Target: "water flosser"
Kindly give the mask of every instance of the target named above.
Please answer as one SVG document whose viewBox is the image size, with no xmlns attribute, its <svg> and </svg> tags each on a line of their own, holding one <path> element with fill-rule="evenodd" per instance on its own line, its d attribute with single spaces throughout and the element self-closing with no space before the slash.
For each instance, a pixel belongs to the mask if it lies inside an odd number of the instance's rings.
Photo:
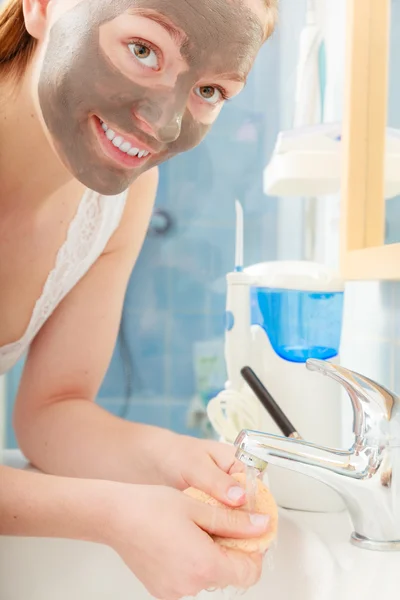
<svg viewBox="0 0 400 600">
<path fill-rule="evenodd" d="M 225 358 L 227 367 L 228 381 L 225 388 L 240 391 L 243 387 L 244 383 L 241 373 L 241 369 L 248 364 L 251 348 L 251 342 L 250 338 L 251 332 L 249 276 L 243 272 L 243 210 L 240 202 L 236 200 L 236 249 L 235 268 L 233 272 L 227 274 L 226 332 L 225 339 Z"/>
</svg>

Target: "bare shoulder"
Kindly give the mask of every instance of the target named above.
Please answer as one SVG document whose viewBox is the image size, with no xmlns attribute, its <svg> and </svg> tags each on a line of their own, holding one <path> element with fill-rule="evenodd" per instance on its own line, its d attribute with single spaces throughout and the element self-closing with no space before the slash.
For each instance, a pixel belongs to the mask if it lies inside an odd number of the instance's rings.
<svg viewBox="0 0 400 600">
<path fill-rule="evenodd" d="M 131 255 L 132 253 L 137 254 L 142 244 L 148 228 L 154 205 L 156 199 L 159 177 L 159 172 L 157 166 L 139 176 L 137 180 L 130 186 L 123 215 L 119 226 L 106 248 L 105 253 L 117 251 L 122 252 L 126 251 Z"/>
</svg>

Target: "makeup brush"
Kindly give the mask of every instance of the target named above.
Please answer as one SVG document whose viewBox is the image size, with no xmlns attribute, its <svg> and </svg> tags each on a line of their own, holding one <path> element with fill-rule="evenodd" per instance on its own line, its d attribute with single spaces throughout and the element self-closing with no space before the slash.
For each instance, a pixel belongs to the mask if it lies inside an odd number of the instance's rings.
<svg viewBox="0 0 400 600">
<path fill-rule="evenodd" d="M 271 417 L 286 438 L 301 439 L 301 437 L 294 426 L 277 403 L 251 368 L 247 366 L 241 370 L 242 376 Z"/>
</svg>

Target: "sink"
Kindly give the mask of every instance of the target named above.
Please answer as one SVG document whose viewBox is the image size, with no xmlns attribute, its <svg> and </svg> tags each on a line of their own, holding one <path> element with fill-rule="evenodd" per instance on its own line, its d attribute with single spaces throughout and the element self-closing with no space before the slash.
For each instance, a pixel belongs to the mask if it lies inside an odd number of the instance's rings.
<svg viewBox="0 0 400 600">
<path fill-rule="evenodd" d="M 116 600 L 150 600 L 151 597 L 114 552 L 106 547 L 94 544 L 73 541 L 6 538 L 0 538 L 0 599 L 5 600 L 96 600 L 112 598 Z M 326 555 L 323 570 L 319 569 L 319 576 L 325 582 L 329 581 L 329 591 L 334 581 L 334 570 L 327 551 L 315 535 L 303 529 L 296 521 L 296 515 L 290 515 L 282 510 L 280 526 L 279 543 L 266 558 L 262 580 L 255 588 L 240 596 L 248 600 L 260 600 L 269 597 L 279 600 L 294 598 L 308 600 L 322 600 L 320 585 L 316 584 L 315 571 L 312 565 L 317 556 Z M 226 591 L 200 594 L 201 599 L 216 600 L 230 598 Z M 233 590 L 232 598 L 236 597 Z"/>
<path fill-rule="evenodd" d="M 353 600 L 359 598 L 374 600 L 379 597 L 389 600 L 397 600 L 399 596 L 400 553 L 379 553 L 361 550 L 350 545 L 351 524 L 346 512 L 336 513 L 310 513 L 291 511 L 281 509 L 278 542 L 266 557 L 261 581 L 254 588 L 239 596 L 234 592 L 205 592 L 199 595 L 200 600 L 233 600 L 237 597 L 246 600 L 293 600 Z M 152 600 L 150 596 L 117 555 L 107 547 L 84 542 L 0 537 L 0 600 L 110 600 Z M 16 467 L 22 467 L 26 464 L 18 453 L 8 453 L 4 461 Z"/>
</svg>

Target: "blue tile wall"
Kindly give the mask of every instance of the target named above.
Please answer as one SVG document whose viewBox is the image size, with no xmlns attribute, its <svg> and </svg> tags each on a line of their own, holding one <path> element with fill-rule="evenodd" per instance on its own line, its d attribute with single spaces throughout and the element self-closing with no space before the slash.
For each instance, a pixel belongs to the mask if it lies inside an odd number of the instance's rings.
<svg viewBox="0 0 400 600">
<path fill-rule="evenodd" d="M 181 433 L 200 434 L 187 426 L 187 413 L 190 402 L 196 392 L 194 371 L 193 348 L 195 342 L 224 337 L 225 274 L 233 268 L 235 235 L 235 198 L 243 203 L 245 214 L 245 259 L 248 264 L 276 258 L 276 229 L 277 209 L 275 199 L 264 197 L 262 174 L 274 145 L 279 128 L 279 33 L 263 48 L 244 91 L 238 98 L 228 102 L 208 138 L 197 148 L 161 166 L 156 210 L 167 211 L 173 227 L 164 235 L 158 235 L 151 226 L 128 286 L 124 308 L 122 332 L 124 343 L 119 340 L 98 397 L 98 403 L 114 414 L 123 414 L 127 419 L 169 427 Z M 19 366 L 9 375 L 8 396 L 8 415 L 11 413 L 21 370 Z M 15 447 L 16 442 L 9 422 L 7 441 L 8 447 Z"/>
<path fill-rule="evenodd" d="M 17 448 L 17 443 L 12 425 L 12 415 L 14 403 L 23 369 L 25 358 L 22 358 L 8 374 L 6 380 L 6 447 L 11 448 Z"/>
</svg>

